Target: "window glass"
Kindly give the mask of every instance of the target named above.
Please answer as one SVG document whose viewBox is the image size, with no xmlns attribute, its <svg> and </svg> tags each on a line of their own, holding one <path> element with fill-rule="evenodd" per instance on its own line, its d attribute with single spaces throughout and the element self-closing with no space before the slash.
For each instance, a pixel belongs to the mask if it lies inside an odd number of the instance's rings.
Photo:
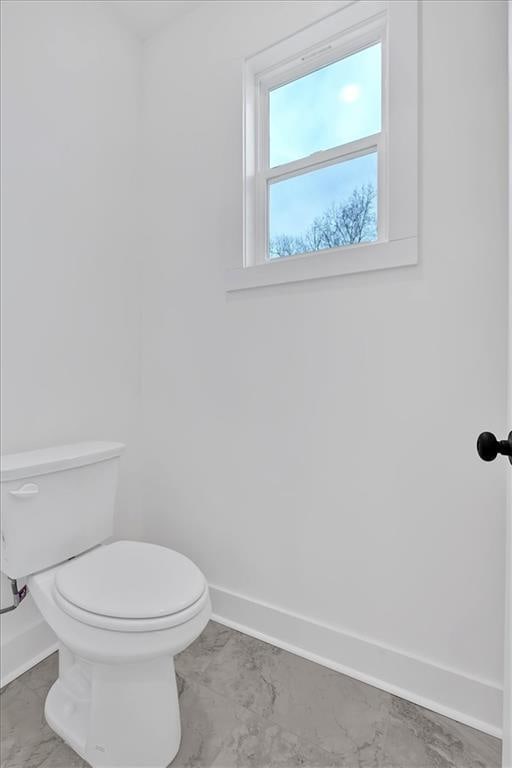
<svg viewBox="0 0 512 768">
<path fill-rule="evenodd" d="M 381 44 L 378 43 L 273 90 L 269 94 L 269 165 L 273 167 L 305 157 L 315 152 L 331 148 L 381 131 Z"/>
<path fill-rule="evenodd" d="M 269 184 L 269 233 L 268 254 L 271 259 L 376 240 L 377 236 L 377 152 L 372 153 L 304 173 L 281 181 L 277 180 Z"/>
</svg>

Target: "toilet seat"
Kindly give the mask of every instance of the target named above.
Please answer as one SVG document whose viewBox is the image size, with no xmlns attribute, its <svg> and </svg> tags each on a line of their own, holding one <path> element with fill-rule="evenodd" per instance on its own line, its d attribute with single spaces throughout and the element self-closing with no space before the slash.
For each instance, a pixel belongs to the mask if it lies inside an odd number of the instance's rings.
<svg viewBox="0 0 512 768">
<path fill-rule="evenodd" d="M 152 544 L 128 541 L 120 541 L 93 550 L 61 566 L 56 573 L 53 592 L 56 602 L 69 615 L 90 626 L 117 631 L 149 631 L 168 628 L 188 621 L 201 611 L 208 599 L 207 585 L 203 574 L 187 557 L 167 548 Z"/>
</svg>

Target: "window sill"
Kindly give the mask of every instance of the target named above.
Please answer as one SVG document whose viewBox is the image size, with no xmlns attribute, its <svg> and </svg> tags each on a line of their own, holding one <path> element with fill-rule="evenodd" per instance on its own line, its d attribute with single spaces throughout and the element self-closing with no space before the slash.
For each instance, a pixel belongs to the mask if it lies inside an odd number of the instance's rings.
<svg viewBox="0 0 512 768">
<path fill-rule="evenodd" d="M 253 266 L 230 269 L 225 272 L 225 287 L 227 292 L 309 280 L 384 269 L 416 264 L 418 260 L 416 236 L 398 240 L 351 246 L 302 256 L 288 257 Z"/>
</svg>

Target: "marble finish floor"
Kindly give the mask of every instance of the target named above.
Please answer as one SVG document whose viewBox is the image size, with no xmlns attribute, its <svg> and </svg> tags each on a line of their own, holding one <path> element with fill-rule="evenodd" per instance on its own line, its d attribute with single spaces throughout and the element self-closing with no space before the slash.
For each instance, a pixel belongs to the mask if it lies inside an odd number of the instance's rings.
<svg viewBox="0 0 512 768">
<path fill-rule="evenodd" d="M 200 638 L 176 659 L 183 729 L 181 749 L 172 764 L 173 768 L 255 768 L 303 766 L 310 768 L 499 768 L 501 745 L 499 740 L 389 694 L 211 621 Z M 7 686 L 1 693 L 1 768 L 88 768 L 86 764 L 54 734 L 44 721 L 43 706 L 46 693 L 57 675 L 57 658 L 54 654 Z"/>
</svg>

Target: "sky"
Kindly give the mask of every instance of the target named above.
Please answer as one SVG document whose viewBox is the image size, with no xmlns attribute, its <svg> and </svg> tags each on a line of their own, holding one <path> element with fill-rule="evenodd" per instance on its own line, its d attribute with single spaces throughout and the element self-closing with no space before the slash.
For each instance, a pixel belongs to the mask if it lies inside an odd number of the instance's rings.
<svg viewBox="0 0 512 768">
<path fill-rule="evenodd" d="M 381 131 L 381 45 L 377 44 L 269 92 L 270 141 L 269 154 L 271 168 L 309 155 Z M 269 233 L 271 238 L 279 234 L 299 235 L 332 203 L 346 200 L 354 188 L 371 182 L 377 189 L 377 172 L 376 153 L 367 155 L 271 184 L 269 198 Z"/>
</svg>

